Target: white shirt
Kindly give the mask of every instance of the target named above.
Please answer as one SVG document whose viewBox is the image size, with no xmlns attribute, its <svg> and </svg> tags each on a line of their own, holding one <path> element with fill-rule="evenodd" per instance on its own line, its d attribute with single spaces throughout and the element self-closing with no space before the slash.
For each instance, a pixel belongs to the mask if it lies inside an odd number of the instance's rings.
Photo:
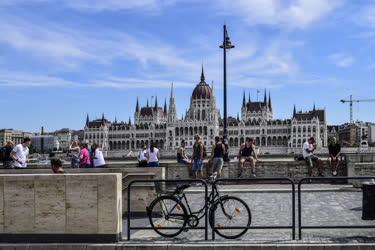
<svg viewBox="0 0 375 250">
<path fill-rule="evenodd" d="M 28 153 L 29 155 L 29 149 L 26 145 L 25 148 L 22 144 L 18 144 L 13 148 L 12 152 L 15 152 L 16 154 L 16 159 L 19 160 L 14 162 L 15 167 L 24 168 L 28 167 L 27 166 L 27 162 L 26 164 Z"/>
<path fill-rule="evenodd" d="M 159 161 L 157 155 L 159 150 L 156 148 L 155 147 L 152 153 L 149 148 L 147 151 L 148 155 L 148 162 L 157 162 Z"/>
<path fill-rule="evenodd" d="M 95 157 L 93 161 L 94 167 L 101 166 L 105 165 L 105 162 L 103 154 L 101 150 L 97 149 L 95 151 Z"/>
<path fill-rule="evenodd" d="M 307 149 L 311 149 L 310 150 L 314 147 L 313 146 L 311 143 L 310 145 L 308 141 L 306 141 L 303 145 L 303 158 L 305 158 L 305 159 L 310 156 L 314 154 L 312 152 L 308 152 Z"/>
<path fill-rule="evenodd" d="M 140 150 L 138 153 L 138 161 L 147 161 L 147 159 L 145 155 L 147 154 L 147 150 Z"/>
</svg>

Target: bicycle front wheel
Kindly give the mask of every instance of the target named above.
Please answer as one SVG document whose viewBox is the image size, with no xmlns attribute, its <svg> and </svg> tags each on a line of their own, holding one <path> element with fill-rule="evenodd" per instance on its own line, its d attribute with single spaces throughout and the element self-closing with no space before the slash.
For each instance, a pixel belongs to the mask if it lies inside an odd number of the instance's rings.
<svg viewBox="0 0 375 250">
<path fill-rule="evenodd" d="M 187 211 L 183 203 L 173 196 L 160 196 L 151 203 L 147 210 L 149 218 L 150 223 L 153 229 L 160 235 L 164 237 L 174 237 L 181 233 L 184 229 L 187 223 Z"/>
<path fill-rule="evenodd" d="M 249 208 L 247 204 L 241 199 L 236 197 L 230 196 L 223 196 L 225 197 L 220 197 L 218 201 L 211 209 L 209 217 L 211 226 L 216 233 L 222 237 L 228 239 L 234 239 L 239 237 L 246 233 L 251 223 L 251 213 Z"/>
</svg>

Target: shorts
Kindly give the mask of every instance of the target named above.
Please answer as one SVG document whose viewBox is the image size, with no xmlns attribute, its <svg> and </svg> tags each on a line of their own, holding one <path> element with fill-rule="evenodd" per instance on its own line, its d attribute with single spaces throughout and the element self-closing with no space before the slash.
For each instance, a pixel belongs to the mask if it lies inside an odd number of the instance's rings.
<svg viewBox="0 0 375 250">
<path fill-rule="evenodd" d="M 315 155 L 311 155 L 305 158 L 306 164 L 309 166 L 307 167 L 313 168 L 313 162 L 318 162 L 319 158 Z"/>
<path fill-rule="evenodd" d="M 224 160 L 223 162 L 223 158 L 219 157 L 221 158 L 217 157 L 219 158 L 213 158 L 212 162 L 212 166 L 213 172 L 220 172 L 223 166 Z"/>
<path fill-rule="evenodd" d="M 193 164 L 192 169 L 193 172 L 202 171 L 203 167 L 203 161 L 201 160 L 195 160 Z"/>
<path fill-rule="evenodd" d="M 159 162 L 158 161 L 156 162 L 150 162 L 148 163 L 148 167 L 159 167 Z"/>
<path fill-rule="evenodd" d="M 71 161 L 71 167 L 74 168 L 79 168 L 80 164 L 80 162 L 79 158 L 72 158 Z"/>
</svg>

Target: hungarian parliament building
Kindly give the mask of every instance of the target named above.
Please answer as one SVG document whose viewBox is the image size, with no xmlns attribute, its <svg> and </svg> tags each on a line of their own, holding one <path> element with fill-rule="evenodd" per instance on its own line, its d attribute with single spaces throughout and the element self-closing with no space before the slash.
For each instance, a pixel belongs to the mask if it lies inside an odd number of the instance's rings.
<svg viewBox="0 0 375 250">
<path fill-rule="evenodd" d="M 137 97 L 133 123 L 129 122 L 108 121 L 103 114 L 100 119 L 90 120 L 87 115 L 84 131 L 84 140 L 91 144 L 96 143 L 109 153 L 119 153 L 123 155 L 127 152 L 133 152 L 152 142 L 159 148 L 163 150 L 173 152 L 180 146 L 181 140 L 186 140 L 188 150 L 194 143 L 194 135 L 200 135 L 208 150 L 214 142 L 215 135 L 223 136 L 223 121 L 216 103 L 216 99 L 213 88 L 206 83 L 202 66 L 200 81 L 193 90 L 190 100 L 190 107 L 182 117 L 177 117 L 176 100 L 172 83 L 168 106 L 164 101 L 164 107 L 158 105 L 157 96 L 154 103 L 141 106 Z M 287 153 L 299 151 L 306 140 L 312 136 L 316 139 L 318 148 L 327 147 L 327 127 L 325 109 L 314 109 L 304 112 L 297 112 L 295 106 L 290 119 L 274 119 L 270 93 L 265 91 L 263 101 L 251 101 L 250 96 L 246 98 L 244 92 L 240 116 L 234 117 L 228 117 L 228 142 L 233 155 L 248 136 L 255 139 L 255 145 L 259 148 L 261 153 Z"/>
</svg>

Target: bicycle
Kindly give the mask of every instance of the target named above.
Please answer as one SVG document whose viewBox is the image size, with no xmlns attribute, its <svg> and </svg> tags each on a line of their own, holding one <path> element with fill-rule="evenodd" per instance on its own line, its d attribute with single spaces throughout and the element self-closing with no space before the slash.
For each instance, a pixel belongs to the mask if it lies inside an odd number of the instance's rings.
<svg viewBox="0 0 375 250">
<path fill-rule="evenodd" d="M 174 237 L 178 235 L 182 232 L 198 226 L 200 221 L 205 215 L 205 209 L 207 208 L 209 212 L 209 223 L 212 229 L 219 235 L 227 239 L 234 239 L 239 237 L 246 233 L 251 223 L 251 213 L 247 204 L 241 199 L 237 197 L 226 195 L 220 196 L 215 182 L 212 182 L 212 188 L 206 204 L 197 211 L 193 212 L 185 195 L 184 190 L 190 187 L 190 184 L 184 184 L 176 187 L 173 192 L 161 194 L 151 202 L 149 206 L 146 208 L 150 223 L 155 232 L 164 237 Z"/>
</svg>

